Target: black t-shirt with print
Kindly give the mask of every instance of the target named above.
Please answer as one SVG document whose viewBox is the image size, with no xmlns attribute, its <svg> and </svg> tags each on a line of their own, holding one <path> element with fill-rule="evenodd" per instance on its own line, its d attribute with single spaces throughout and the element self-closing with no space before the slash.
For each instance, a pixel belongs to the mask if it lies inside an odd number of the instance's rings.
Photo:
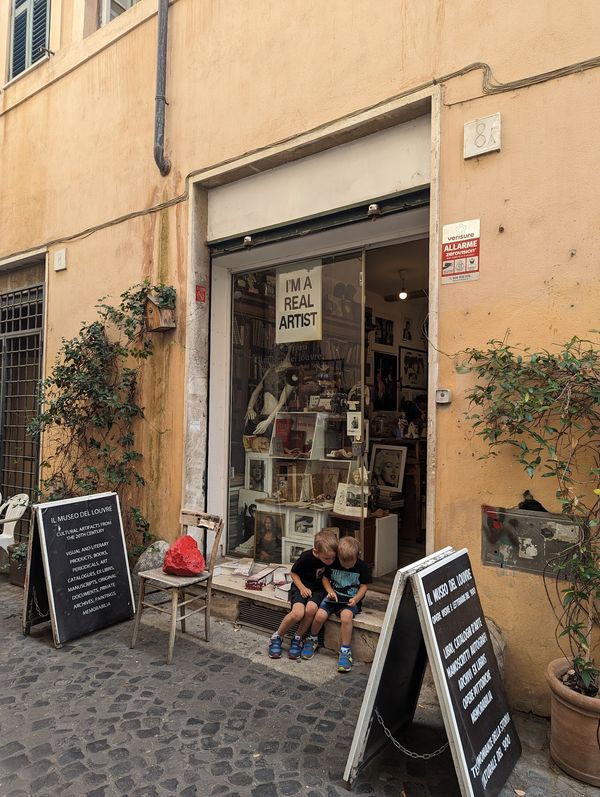
<svg viewBox="0 0 600 797">
<path fill-rule="evenodd" d="M 363 560 L 357 559 L 356 563 L 350 568 L 344 568 L 337 557 L 333 564 L 326 568 L 325 575 L 331 583 L 332 588 L 341 599 L 348 599 L 354 597 L 357 593 L 361 584 L 370 584 L 372 580 L 370 568 Z"/>
<path fill-rule="evenodd" d="M 299 577 L 305 587 L 311 590 L 322 589 L 322 577 L 325 572 L 326 566 L 319 558 L 314 555 L 312 549 L 304 551 L 293 564 L 291 571 Z"/>
</svg>

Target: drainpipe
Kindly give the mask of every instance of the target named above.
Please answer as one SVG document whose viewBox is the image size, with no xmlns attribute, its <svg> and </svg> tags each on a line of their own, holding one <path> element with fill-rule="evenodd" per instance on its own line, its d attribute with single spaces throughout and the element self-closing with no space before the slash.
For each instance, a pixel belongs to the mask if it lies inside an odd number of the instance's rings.
<svg viewBox="0 0 600 797">
<path fill-rule="evenodd" d="M 159 0 L 158 15 L 157 57 L 156 72 L 155 122 L 154 137 L 154 158 L 162 176 L 166 176 L 170 171 L 171 165 L 164 153 L 164 140 L 165 118 L 167 101 L 165 96 L 166 84 L 168 14 L 169 0 Z"/>
</svg>

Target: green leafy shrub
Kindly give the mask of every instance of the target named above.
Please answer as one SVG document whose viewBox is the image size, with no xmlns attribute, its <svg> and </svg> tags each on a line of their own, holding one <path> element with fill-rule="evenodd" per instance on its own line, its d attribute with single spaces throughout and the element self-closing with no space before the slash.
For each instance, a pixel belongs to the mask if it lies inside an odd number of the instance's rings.
<svg viewBox="0 0 600 797">
<path fill-rule="evenodd" d="M 461 356 L 460 371 L 475 373 L 478 382 L 466 394 L 470 407 L 467 415 L 475 431 L 490 447 L 484 457 L 495 456 L 504 448 L 509 448 L 530 479 L 537 475 L 554 480 L 556 497 L 562 513 L 576 522 L 580 530 L 578 542 L 547 563 L 544 579 L 545 589 L 557 619 L 556 639 L 566 656 L 572 659 L 575 675 L 571 687 L 585 694 L 596 695 L 600 672 L 592 660 L 592 628 L 598 617 L 597 602 L 600 597 L 600 537 L 598 532 L 600 484 L 600 346 L 595 341 L 574 337 L 553 351 L 544 350 L 533 352 L 529 348 L 509 345 L 505 341 L 491 340 L 484 349 L 467 349 Z M 564 641 L 568 642 L 568 652 L 561 647 Z"/>
<path fill-rule="evenodd" d="M 152 286 L 148 280 L 121 293 L 119 305 L 114 306 L 101 299 L 96 305 L 97 319 L 82 324 L 78 336 L 63 340 L 52 371 L 40 386 L 40 412 L 29 424 L 28 431 L 32 436 L 44 435 L 45 450 L 49 452 L 43 464 L 39 495 L 42 500 L 57 500 L 105 491 L 115 491 L 120 499 L 128 547 L 135 553 L 152 541 L 148 522 L 139 507 L 130 505 L 131 496 L 146 485 L 141 468 L 142 455 L 135 445 L 136 425 L 144 420 L 144 412 L 138 401 L 140 375 L 143 364 L 153 353 L 152 337 L 145 330 L 146 299 L 152 294 L 164 306 L 174 307 L 176 289 L 165 285 Z"/>
</svg>

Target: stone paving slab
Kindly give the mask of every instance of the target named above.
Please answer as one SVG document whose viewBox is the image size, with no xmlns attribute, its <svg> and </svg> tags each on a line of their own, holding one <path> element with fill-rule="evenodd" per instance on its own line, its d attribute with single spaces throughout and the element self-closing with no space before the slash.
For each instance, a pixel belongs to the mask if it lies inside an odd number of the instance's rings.
<svg viewBox="0 0 600 797">
<path fill-rule="evenodd" d="M 346 675 L 337 675 L 334 658 L 319 654 L 313 662 L 270 661 L 265 653 L 265 637 L 223 623 L 215 624 L 212 643 L 178 637 L 173 665 L 165 665 L 167 641 L 164 629 L 144 622 L 135 651 L 128 648 L 133 624 L 124 622 L 54 650 L 48 625 L 39 627 L 27 638 L 20 633 L 21 592 L 0 578 L 0 797 L 46 796 L 139 797 L 226 795 L 244 797 L 278 797 L 285 794 L 330 797 L 348 794 L 341 779 L 368 675 L 368 667 L 363 665 Z M 459 793 L 449 753 L 429 762 L 407 760 L 391 748 L 361 774 L 354 791 L 359 795 L 419 797 L 453 797 Z M 524 748 L 528 751 L 502 795 L 506 797 L 521 787 L 528 797 L 592 797 L 596 792 L 550 770 L 536 723 L 525 729 Z M 445 739 L 434 694 L 428 686 L 419 698 L 418 723 L 402 741 L 419 749 L 434 749 Z"/>
</svg>

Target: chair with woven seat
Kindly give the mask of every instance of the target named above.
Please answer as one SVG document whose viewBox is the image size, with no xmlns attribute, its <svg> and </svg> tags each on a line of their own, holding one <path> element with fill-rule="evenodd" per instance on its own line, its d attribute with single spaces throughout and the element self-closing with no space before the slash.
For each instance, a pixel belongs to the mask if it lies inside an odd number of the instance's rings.
<svg viewBox="0 0 600 797">
<path fill-rule="evenodd" d="M 206 571 L 196 576 L 175 576 L 164 573 L 161 567 L 139 572 L 139 596 L 130 648 L 135 646 L 144 609 L 154 609 L 170 616 L 170 630 L 167 663 L 170 664 L 172 660 L 178 619 L 181 624 L 181 632 L 186 633 L 186 619 L 200 612 L 204 612 L 205 641 L 209 642 L 211 597 L 213 574 L 218 553 L 223 526 L 223 519 L 213 515 L 183 511 L 181 517 L 182 527 L 193 526 L 198 528 L 203 532 L 202 549 L 206 564 Z M 150 602 L 145 598 L 160 592 L 168 593 L 170 598 L 158 603 Z M 169 602 L 171 608 L 163 608 Z M 207 558 L 208 546 L 211 552 Z"/>
</svg>

